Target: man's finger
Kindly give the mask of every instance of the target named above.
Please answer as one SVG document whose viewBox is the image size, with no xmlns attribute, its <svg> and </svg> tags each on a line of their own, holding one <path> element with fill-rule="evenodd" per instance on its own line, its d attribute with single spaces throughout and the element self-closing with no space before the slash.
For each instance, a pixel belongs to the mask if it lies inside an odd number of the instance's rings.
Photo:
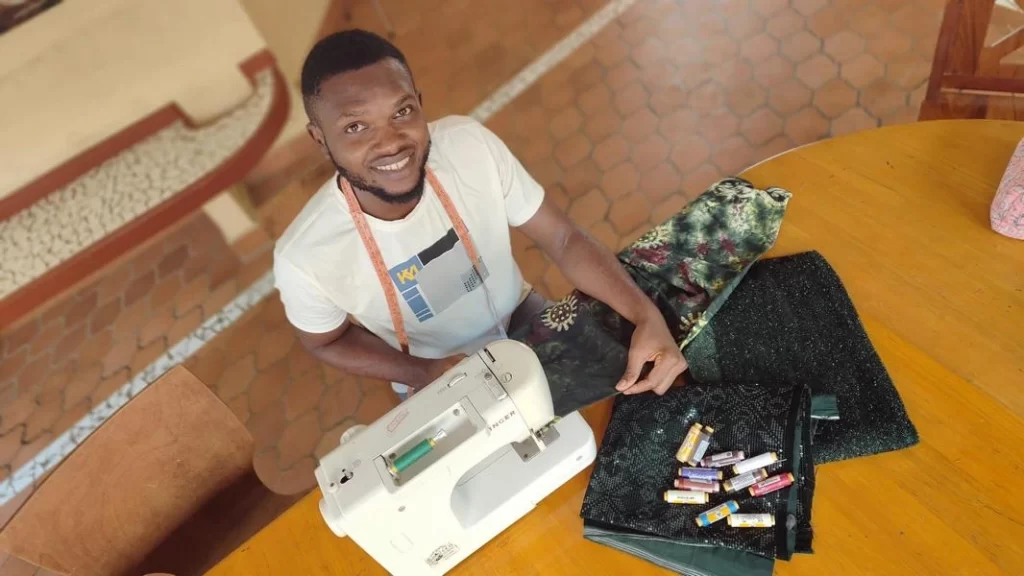
<svg viewBox="0 0 1024 576">
<path fill-rule="evenodd" d="M 620 382 L 616 385 L 616 389 L 620 392 L 624 391 L 634 385 L 639 378 L 646 360 L 641 355 L 635 354 L 630 350 L 628 357 L 626 370 Z"/>
<path fill-rule="evenodd" d="M 654 366 L 647 377 L 633 385 L 620 390 L 625 394 L 631 395 L 653 390 L 659 395 L 663 395 L 672 385 L 675 380 L 682 372 L 685 366 L 681 364 L 677 358 L 667 357 L 662 356 L 655 361 Z"/>
<path fill-rule="evenodd" d="M 628 395 L 632 395 L 646 392 L 654 388 L 655 384 L 648 378 L 640 381 L 622 391 L 623 394 Z"/>
<path fill-rule="evenodd" d="M 677 359 L 673 357 L 660 356 L 650 374 L 646 377 L 652 384 L 651 388 L 659 395 L 664 394 L 681 371 Z"/>
</svg>

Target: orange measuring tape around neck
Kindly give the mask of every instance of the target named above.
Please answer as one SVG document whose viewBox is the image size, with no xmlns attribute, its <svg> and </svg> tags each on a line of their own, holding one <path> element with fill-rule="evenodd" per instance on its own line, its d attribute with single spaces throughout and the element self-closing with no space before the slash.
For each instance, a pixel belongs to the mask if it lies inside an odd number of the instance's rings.
<svg viewBox="0 0 1024 576">
<path fill-rule="evenodd" d="M 409 353 L 408 335 L 405 329 L 401 313 L 396 289 L 392 282 L 378 245 L 373 236 L 367 220 L 350 183 L 339 175 L 337 180 L 347 202 L 357 230 L 364 246 L 367 251 L 376 274 L 383 290 L 398 342 L 404 353 Z M 451 199 L 430 168 L 426 168 L 426 178 L 443 207 L 477 274 L 483 282 L 479 267 L 480 260 L 479 253 L 469 234 L 468 229 L 452 203 Z"/>
</svg>

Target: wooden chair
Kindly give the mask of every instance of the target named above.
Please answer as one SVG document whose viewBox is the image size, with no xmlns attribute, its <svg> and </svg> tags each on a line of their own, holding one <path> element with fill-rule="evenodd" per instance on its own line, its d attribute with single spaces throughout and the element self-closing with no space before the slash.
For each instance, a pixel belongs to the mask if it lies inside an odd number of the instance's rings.
<svg viewBox="0 0 1024 576">
<path fill-rule="evenodd" d="M 1016 94 L 1024 94 L 1024 66 L 1006 60 L 1009 56 L 1024 46 L 1024 14 L 1018 0 L 986 0 L 948 0 L 939 34 L 931 75 L 919 116 L 921 120 L 948 118 L 988 118 L 1017 119 L 1024 118 L 1024 106 L 1020 115 L 1016 111 L 1018 104 Z M 992 27 L 994 19 L 1013 21 L 1005 30 L 997 30 L 994 39 Z"/>
<path fill-rule="evenodd" d="M 253 440 L 245 428 L 208 387 L 182 367 L 173 369 L 131 401 L 88 438 L 38 488 L 0 534 L 0 548 L 31 563 L 56 572 L 78 576 L 155 573 L 189 574 L 203 571 L 295 501 L 273 495 L 256 480 L 252 467 Z M 247 533 L 239 533 L 239 525 L 250 527 Z"/>
</svg>

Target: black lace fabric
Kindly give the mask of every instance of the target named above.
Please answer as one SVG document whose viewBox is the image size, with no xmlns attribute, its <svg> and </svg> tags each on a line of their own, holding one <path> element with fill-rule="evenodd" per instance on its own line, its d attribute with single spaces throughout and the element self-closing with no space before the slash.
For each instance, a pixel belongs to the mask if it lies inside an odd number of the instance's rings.
<svg viewBox="0 0 1024 576">
<path fill-rule="evenodd" d="M 897 390 L 867 336 L 839 277 L 818 252 L 807 253 L 761 261 L 753 265 L 724 305 L 684 351 L 693 378 L 701 383 L 726 385 L 732 382 L 757 382 L 805 385 L 816 395 L 834 395 L 837 401 L 839 420 L 817 422 L 814 439 L 814 462 L 823 463 L 903 449 L 920 441 Z"/>
<path fill-rule="evenodd" d="M 584 522 L 624 534 L 637 533 L 661 537 L 685 544 L 726 547 L 771 558 L 788 559 L 793 552 L 810 552 L 811 539 L 811 505 L 814 483 L 809 437 L 811 396 L 801 385 L 784 388 L 751 384 L 729 386 L 692 384 L 674 389 L 661 398 L 653 395 L 619 396 L 600 449 L 581 512 Z M 715 428 L 708 453 L 740 449 L 752 456 L 771 451 L 778 452 L 781 461 L 768 468 L 770 475 L 792 472 L 797 480 L 792 486 L 761 497 L 752 497 L 748 491 L 712 493 L 710 503 L 701 505 L 669 504 L 663 500 L 663 492 L 671 487 L 680 465 L 673 457 L 686 433 L 695 421 Z M 724 520 L 702 528 L 694 522 L 699 514 L 729 500 L 736 500 L 742 513 L 770 513 L 777 519 L 775 528 L 743 529 L 730 527 Z"/>
</svg>

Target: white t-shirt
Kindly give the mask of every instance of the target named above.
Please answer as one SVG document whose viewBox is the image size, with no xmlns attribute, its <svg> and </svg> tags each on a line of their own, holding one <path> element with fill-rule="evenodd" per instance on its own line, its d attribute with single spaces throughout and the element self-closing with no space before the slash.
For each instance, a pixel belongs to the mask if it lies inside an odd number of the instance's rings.
<svg viewBox="0 0 1024 576">
<path fill-rule="evenodd" d="M 483 261 L 484 291 L 444 209 L 428 181 L 419 204 L 404 219 L 386 222 L 367 215 L 368 222 L 396 290 L 413 357 L 442 358 L 456 353 L 471 354 L 499 335 L 487 298 L 488 292 L 503 329 L 528 290 L 512 254 L 509 227 L 521 226 L 537 212 L 545 192 L 494 133 L 468 117 L 447 117 L 429 125 L 432 144 L 427 166 L 432 169 L 466 225 Z M 275 281 L 290 323 L 300 330 L 311 333 L 325 333 L 340 327 L 349 314 L 368 330 L 394 347 L 399 347 L 383 291 L 335 177 L 330 178 L 309 201 L 276 244 L 274 256 Z"/>
</svg>

